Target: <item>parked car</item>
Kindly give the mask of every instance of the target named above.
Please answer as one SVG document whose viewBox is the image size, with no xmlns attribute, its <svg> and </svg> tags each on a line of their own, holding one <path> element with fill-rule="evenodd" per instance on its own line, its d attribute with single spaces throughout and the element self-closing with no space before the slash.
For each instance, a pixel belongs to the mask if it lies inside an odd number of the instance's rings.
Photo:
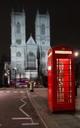
<svg viewBox="0 0 80 128">
<path fill-rule="evenodd" d="M 18 78 L 15 80 L 11 80 L 11 85 L 15 86 L 16 87 L 28 87 L 29 80 L 24 78 L 25 79 L 21 78 L 22 79 Z"/>
</svg>

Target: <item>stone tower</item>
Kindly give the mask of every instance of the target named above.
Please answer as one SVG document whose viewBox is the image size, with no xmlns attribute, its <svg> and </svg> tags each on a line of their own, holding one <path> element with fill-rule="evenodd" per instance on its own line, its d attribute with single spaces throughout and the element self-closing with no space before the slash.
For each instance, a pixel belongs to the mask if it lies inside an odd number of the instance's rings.
<svg viewBox="0 0 80 128">
<path fill-rule="evenodd" d="M 16 73 L 24 73 L 25 59 L 25 44 L 26 40 L 25 36 L 26 38 L 25 33 L 26 35 L 25 31 L 25 27 L 26 29 L 25 24 L 25 15 L 24 11 L 20 12 L 12 12 L 11 17 L 11 66 L 13 69 L 11 70 L 17 69 Z"/>
<path fill-rule="evenodd" d="M 12 10 L 11 17 L 11 78 L 15 78 L 15 74 L 17 79 L 19 74 L 19 79 L 22 76 L 28 78 L 34 78 L 34 79 L 38 77 L 38 71 L 39 73 L 41 72 L 44 76 L 46 75 L 47 77 L 47 60 L 48 50 L 50 47 L 50 17 L 48 13 L 48 12 L 45 14 L 39 14 L 38 10 L 37 12 L 35 22 L 35 41 L 32 36 L 32 34 L 26 42 L 26 38 L 26 20 L 25 13 L 24 11 L 20 12 L 13 12 Z"/>
<path fill-rule="evenodd" d="M 47 75 L 47 56 L 48 50 L 50 47 L 50 17 L 48 12 L 45 14 L 39 14 L 39 11 L 37 11 L 35 22 L 35 39 L 37 43 L 40 55 L 40 66 L 41 72 L 45 75 Z"/>
</svg>

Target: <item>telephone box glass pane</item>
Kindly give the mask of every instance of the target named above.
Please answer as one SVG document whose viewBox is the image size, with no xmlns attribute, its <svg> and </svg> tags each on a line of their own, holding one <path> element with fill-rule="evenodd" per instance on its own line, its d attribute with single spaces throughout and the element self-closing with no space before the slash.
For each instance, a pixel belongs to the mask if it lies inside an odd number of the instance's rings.
<svg viewBox="0 0 80 128">
<path fill-rule="evenodd" d="M 56 59 L 57 67 L 57 103 L 71 103 L 72 101 L 72 86 L 71 71 L 71 59 Z"/>
</svg>

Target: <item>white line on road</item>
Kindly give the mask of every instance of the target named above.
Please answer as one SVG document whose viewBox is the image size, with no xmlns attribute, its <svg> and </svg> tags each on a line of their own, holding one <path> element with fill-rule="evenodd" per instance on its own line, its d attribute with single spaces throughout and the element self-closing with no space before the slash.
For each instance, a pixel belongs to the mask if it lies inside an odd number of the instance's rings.
<svg viewBox="0 0 80 128">
<path fill-rule="evenodd" d="M 25 97 L 24 97 L 20 99 L 24 104 L 22 104 L 19 108 L 19 109 L 25 116 L 30 117 L 30 115 L 29 115 L 22 109 L 26 104 L 26 102 L 24 100 Z"/>
<path fill-rule="evenodd" d="M 39 125 L 39 123 L 22 123 L 21 125 L 25 126 L 26 125 Z"/>
<path fill-rule="evenodd" d="M 27 124 L 31 125 L 29 124 L 33 125 L 36 124 L 34 125 L 38 124 L 40 123 L 37 123 L 35 124 L 32 118 L 29 117 L 31 116 L 27 114 L 22 108 L 27 104 L 24 100 L 26 97 L 24 95 L 24 97 L 20 99 L 24 104 L 19 107 L 19 110 L 27 117 L 30 118 L 31 121 L 31 123 L 22 123 L 22 126 L 24 124 L 25 125 L 29 125 Z"/>
<path fill-rule="evenodd" d="M 43 123 L 45 127 L 45 128 L 49 128 L 48 127 L 43 119 L 35 106 L 32 100 L 31 99 L 30 95 L 28 91 L 29 90 L 26 90 L 28 95 L 28 97 L 30 101 L 32 104 L 32 105 L 34 108 L 36 112 L 40 118 Z M 35 102 L 34 100 L 35 104 L 37 103 Z"/>
<path fill-rule="evenodd" d="M 24 123 L 20 124 L 24 126 L 25 125 L 39 125 L 39 123 L 35 123 L 31 117 L 29 117 L 31 116 L 27 114 L 23 109 L 23 107 L 27 104 L 26 101 L 23 100 L 27 97 L 25 96 L 24 96 L 19 100 L 24 103 L 20 106 L 19 105 L 19 110 L 27 117 L 12 117 L 12 120 L 30 120 L 32 122 L 30 123 Z"/>
<path fill-rule="evenodd" d="M 24 93 L 24 91 L 20 91 L 20 93 Z"/>
<path fill-rule="evenodd" d="M 12 120 L 24 120 L 31 119 L 33 118 L 25 117 L 12 117 Z"/>
<path fill-rule="evenodd" d="M 18 91 L 13 91 L 13 93 L 18 93 Z"/>
<path fill-rule="evenodd" d="M 7 92 L 6 90 L 6 93 L 10 93 L 9 89 Z"/>
</svg>

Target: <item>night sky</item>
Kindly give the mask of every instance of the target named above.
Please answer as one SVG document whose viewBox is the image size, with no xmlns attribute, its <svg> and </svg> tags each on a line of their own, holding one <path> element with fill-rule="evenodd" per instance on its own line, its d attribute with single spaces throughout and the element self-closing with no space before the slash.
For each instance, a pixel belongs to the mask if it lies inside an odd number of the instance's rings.
<svg viewBox="0 0 80 128">
<path fill-rule="evenodd" d="M 21 11 L 24 7 L 24 9 L 26 13 L 26 41 L 29 37 L 31 32 L 34 39 L 34 24 L 36 12 L 39 8 L 40 13 L 44 13 L 47 11 L 49 12 L 50 16 L 50 20 L 51 30 L 50 28 L 51 36 L 51 46 L 54 46 L 62 44 L 66 45 L 75 49 L 80 48 L 80 4 L 75 2 L 71 2 L 67 0 L 65 1 L 67 2 L 62 2 L 57 2 L 57 0 L 53 1 L 53 3 L 49 0 L 48 1 L 44 0 L 8 0 L 1 0 L 0 3 L 0 60 L 3 55 L 7 57 L 8 56 L 10 56 L 10 52 L 11 36 L 11 23 L 10 18 L 12 8 L 13 9 L 17 11 Z"/>
</svg>

